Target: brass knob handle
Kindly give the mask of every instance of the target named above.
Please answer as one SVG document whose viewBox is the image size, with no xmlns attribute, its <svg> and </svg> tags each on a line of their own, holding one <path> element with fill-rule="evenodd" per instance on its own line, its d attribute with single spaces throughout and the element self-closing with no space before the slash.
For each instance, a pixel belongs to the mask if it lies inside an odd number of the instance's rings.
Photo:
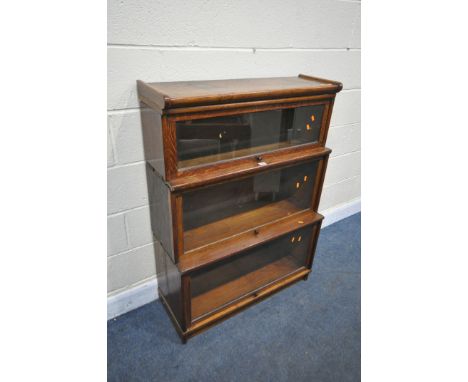
<svg viewBox="0 0 468 382">
<path fill-rule="evenodd" d="M 259 162 L 263 160 L 263 157 L 259 155 L 255 157 L 258 162 L 259 160 Z"/>
</svg>

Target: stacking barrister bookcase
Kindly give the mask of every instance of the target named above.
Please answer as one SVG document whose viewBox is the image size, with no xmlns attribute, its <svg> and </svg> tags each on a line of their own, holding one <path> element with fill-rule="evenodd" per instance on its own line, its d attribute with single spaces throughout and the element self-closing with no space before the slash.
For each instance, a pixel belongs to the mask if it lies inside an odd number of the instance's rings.
<svg viewBox="0 0 468 382">
<path fill-rule="evenodd" d="M 183 341 L 225 318 L 299 280 L 307 278 L 310 272 L 323 216 L 317 213 L 330 150 L 325 146 L 335 95 L 343 88 L 339 82 L 303 75 L 295 77 L 158 83 L 138 82 L 153 235 L 161 243 L 162 251 L 156 251 L 156 266 L 159 296 Z"/>
</svg>

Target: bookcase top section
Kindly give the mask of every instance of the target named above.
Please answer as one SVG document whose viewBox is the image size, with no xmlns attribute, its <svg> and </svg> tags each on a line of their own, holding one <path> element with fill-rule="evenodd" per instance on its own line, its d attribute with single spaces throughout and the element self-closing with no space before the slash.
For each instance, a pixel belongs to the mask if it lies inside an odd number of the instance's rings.
<svg viewBox="0 0 468 382">
<path fill-rule="evenodd" d="M 339 82 L 300 74 L 296 77 L 284 77 L 262 78 L 215 80 L 205 81 L 191 81 L 148 83 L 137 81 L 139 95 L 141 100 L 151 106 L 162 110 L 173 108 L 220 104 L 298 97 L 326 94 L 333 94 L 339 92 L 343 85 Z"/>
</svg>

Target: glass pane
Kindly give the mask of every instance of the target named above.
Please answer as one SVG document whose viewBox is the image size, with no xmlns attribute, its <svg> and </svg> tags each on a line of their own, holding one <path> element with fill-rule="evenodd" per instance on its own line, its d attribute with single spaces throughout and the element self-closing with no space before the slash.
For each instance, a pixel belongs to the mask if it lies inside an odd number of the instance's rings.
<svg viewBox="0 0 468 382">
<path fill-rule="evenodd" d="M 263 173 L 238 180 L 206 187 L 192 191 L 183 194 L 183 208 L 184 250 L 188 251 L 202 246 L 240 233 L 253 228 L 310 208 L 312 193 L 318 161 L 313 161 L 297 165 Z"/>
<path fill-rule="evenodd" d="M 236 158 L 318 141 L 324 105 L 317 105 L 291 109 L 275 110 L 245 114 L 236 116 L 228 116 L 178 122 L 176 124 L 178 163 L 178 168 L 184 168 Z"/>
<path fill-rule="evenodd" d="M 265 244 L 261 246 L 238 255 L 199 271 L 195 272 L 191 278 L 192 308 L 192 318 L 194 319 L 223 306 L 283 277 L 288 275 L 306 265 L 309 243 L 311 232 L 311 227 L 305 227 L 301 229 Z"/>
</svg>

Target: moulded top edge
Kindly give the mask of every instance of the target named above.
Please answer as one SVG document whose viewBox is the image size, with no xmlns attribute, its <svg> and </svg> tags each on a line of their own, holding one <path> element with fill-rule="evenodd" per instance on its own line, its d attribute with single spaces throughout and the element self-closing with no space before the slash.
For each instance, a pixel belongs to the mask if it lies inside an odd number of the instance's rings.
<svg viewBox="0 0 468 382">
<path fill-rule="evenodd" d="M 338 93 L 343 87 L 340 82 L 300 74 L 296 77 L 281 77 L 234 79 L 199 81 L 164 82 L 154 83 L 148 83 L 141 81 L 137 81 L 139 94 L 144 100 L 161 109 L 166 109 L 182 107 L 232 103 L 254 100 L 263 100 L 322 94 Z"/>
</svg>

